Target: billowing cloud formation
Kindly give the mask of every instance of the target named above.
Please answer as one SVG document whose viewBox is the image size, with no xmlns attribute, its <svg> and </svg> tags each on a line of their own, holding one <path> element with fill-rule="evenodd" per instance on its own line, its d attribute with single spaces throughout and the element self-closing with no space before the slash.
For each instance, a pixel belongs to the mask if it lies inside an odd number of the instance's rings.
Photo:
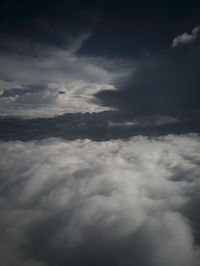
<svg viewBox="0 0 200 266">
<path fill-rule="evenodd" d="M 172 43 L 172 46 L 173 48 L 176 47 L 181 44 L 187 44 L 193 42 L 198 36 L 200 28 L 200 26 L 195 27 L 192 31 L 191 34 L 187 33 L 184 33 L 179 35 L 175 38 L 174 39 Z"/>
<path fill-rule="evenodd" d="M 1 177 L 0 181 L 1 195 L 0 201 L 1 213 L 1 240 L 0 249 L 2 266 L 19 266 L 88 265 L 109 265 L 166 266 L 199 266 L 199 248 L 198 244 L 200 239 L 199 214 L 195 212 L 199 207 L 199 190 L 200 140 L 198 135 L 191 134 L 179 136 L 172 135 L 152 139 L 138 136 L 126 141 L 93 142 L 89 140 L 78 140 L 69 142 L 58 139 L 47 139 L 41 142 L 1 142 L 0 147 L 2 156 L 0 161 Z"/>
</svg>

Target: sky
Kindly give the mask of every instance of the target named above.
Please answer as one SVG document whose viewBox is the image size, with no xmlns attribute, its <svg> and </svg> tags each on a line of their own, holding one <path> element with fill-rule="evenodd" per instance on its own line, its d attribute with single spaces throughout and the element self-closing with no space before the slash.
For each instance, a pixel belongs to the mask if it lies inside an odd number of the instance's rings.
<svg viewBox="0 0 200 266">
<path fill-rule="evenodd" d="M 2 266 L 200 266 L 200 120 L 200 16 L 200 5 L 195 1 L 134 1 L 50 0 L 38 1 L 9 0 L 0 2 L 0 188 L 0 257 Z"/>
</svg>

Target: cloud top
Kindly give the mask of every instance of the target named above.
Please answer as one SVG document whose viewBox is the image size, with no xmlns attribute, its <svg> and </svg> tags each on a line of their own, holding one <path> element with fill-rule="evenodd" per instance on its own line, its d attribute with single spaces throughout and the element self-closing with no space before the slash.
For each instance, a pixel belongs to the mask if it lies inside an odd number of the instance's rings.
<svg viewBox="0 0 200 266">
<path fill-rule="evenodd" d="M 199 251 L 198 240 L 200 233 L 197 210 L 199 205 L 199 171 L 200 153 L 199 136 L 193 134 L 178 137 L 172 135 L 152 139 L 138 136 L 126 141 L 119 140 L 96 143 L 88 140 L 78 140 L 69 142 L 58 139 L 47 139 L 41 142 L 1 142 L 0 147 L 2 156 L 0 161 L 1 177 L 0 181 L 1 185 L 0 211 L 1 237 L 0 251 L 2 264 L 6 266 L 14 265 L 35 266 L 71 265 L 75 266 L 84 265 L 131 265 L 135 264 L 141 266 L 199 266 Z"/>
</svg>

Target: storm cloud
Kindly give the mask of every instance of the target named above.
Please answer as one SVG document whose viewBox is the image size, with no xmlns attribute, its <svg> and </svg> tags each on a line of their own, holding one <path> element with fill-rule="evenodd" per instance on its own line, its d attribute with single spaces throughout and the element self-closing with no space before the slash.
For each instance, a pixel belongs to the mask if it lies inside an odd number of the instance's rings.
<svg viewBox="0 0 200 266">
<path fill-rule="evenodd" d="M 176 45 L 178 47 L 163 49 L 155 53 L 149 54 L 141 58 L 136 61 L 134 70 L 128 78 L 122 80 L 115 91 L 102 91 L 97 93 L 97 97 L 101 100 L 103 104 L 117 109 L 125 118 L 146 115 L 166 115 L 170 116 L 182 114 L 187 114 L 191 112 L 199 110 L 200 103 L 199 100 L 200 99 L 199 94 L 200 44 L 198 33 L 199 26 L 193 30 L 195 38 L 193 42 L 187 45 Z"/>
<path fill-rule="evenodd" d="M 199 266 L 199 247 L 200 233 L 198 208 L 199 204 L 200 140 L 198 135 L 189 134 L 180 136 L 172 135 L 153 138 L 138 136 L 125 141 L 121 140 L 100 142 L 95 142 L 88 140 L 64 141 L 57 138 L 26 142 L 17 141 L 1 142 L 0 147 L 2 156 L 0 161 L 1 177 L 1 202 L 1 242 L 0 246 L 1 262 L 4 266 L 16 265 L 36 266 L 71 265 L 95 265 L 188 266 Z"/>
</svg>

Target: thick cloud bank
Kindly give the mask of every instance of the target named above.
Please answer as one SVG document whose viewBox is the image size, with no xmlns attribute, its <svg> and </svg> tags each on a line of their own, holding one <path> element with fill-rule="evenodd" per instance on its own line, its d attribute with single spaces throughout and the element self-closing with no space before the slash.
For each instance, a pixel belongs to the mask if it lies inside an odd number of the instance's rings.
<svg viewBox="0 0 200 266">
<path fill-rule="evenodd" d="M 179 136 L 172 135 L 157 138 L 135 137 L 127 141 L 122 140 L 101 142 L 93 142 L 89 140 L 64 141 L 60 139 L 47 139 L 41 142 L 1 142 L 0 147 L 2 156 L 0 161 L 1 179 L 1 193 L 0 204 L 1 212 L 0 226 L 1 242 L 0 246 L 1 264 L 5 266 L 55 266 L 78 265 L 109 266 L 113 265 L 162 266 L 199 266 L 199 222 L 200 218 L 198 213 L 199 201 L 200 140 L 198 135 L 191 134 Z"/>
</svg>

